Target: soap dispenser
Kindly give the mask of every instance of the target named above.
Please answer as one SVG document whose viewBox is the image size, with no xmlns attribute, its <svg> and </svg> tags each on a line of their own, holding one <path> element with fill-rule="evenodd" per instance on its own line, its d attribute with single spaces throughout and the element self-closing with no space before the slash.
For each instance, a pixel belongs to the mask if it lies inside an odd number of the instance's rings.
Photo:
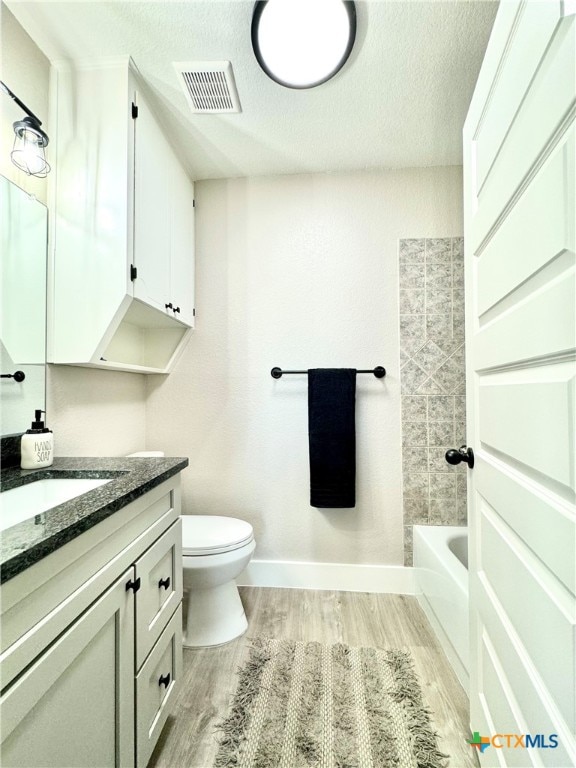
<svg viewBox="0 0 576 768">
<path fill-rule="evenodd" d="M 22 435 L 21 442 L 21 469 L 33 469 L 45 467 L 52 465 L 53 461 L 53 435 L 52 431 L 46 428 L 41 416 L 45 411 L 39 410 L 35 410 L 35 419 L 32 423 L 30 428 Z"/>
</svg>

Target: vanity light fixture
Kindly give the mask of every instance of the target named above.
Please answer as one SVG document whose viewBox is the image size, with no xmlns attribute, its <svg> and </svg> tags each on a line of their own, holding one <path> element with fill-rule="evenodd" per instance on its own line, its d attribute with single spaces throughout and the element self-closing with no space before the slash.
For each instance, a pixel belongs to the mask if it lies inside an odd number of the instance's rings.
<svg viewBox="0 0 576 768">
<path fill-rule="evenodd" d="M 356 14 L 355 3 L 350 0 L 259 0 L 254 6 L 251 29 L 253 50 L 260 65 L 268 76 L 283 86 L 296 89 L 305 89 L 317 86 L 332 78 L 343 66 L 351 53 L 356 33 Z"/>
<path fill-rule="evenodd" d="M 3 91 L 15 101 L 26 114 L 22 119 L 13 123 L 15 135 L 14 144 L 11 154 L 12 161 L 19 169 L 23 170 L 26 174 L 41 178 L 45 178 L 51 169 L 46 159 L 44 150 L 49 142 L 48 136 L 41 128 L 42 123 L 38 118 L 1 80 L 0 85 Z"/>
</svg>

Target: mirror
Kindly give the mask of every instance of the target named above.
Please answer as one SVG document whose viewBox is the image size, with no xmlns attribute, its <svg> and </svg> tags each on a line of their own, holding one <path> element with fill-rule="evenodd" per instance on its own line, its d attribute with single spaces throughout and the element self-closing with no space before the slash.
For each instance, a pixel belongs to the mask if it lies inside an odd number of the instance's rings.
<svg viewBox="0 0 576 768">
<path fill-rule="evenodd" d="M 47 222 L 47 207 L 4 177 L 0 176 L 0 374 L 0 412 L 1 436 L 24 432 L 30 425 L 35 409 L 45 409 L 46 329 Z M 24 379 L 20 381 L 21 375 L 13 376 L 17 371 L 24 373 Z"/>
</svg>

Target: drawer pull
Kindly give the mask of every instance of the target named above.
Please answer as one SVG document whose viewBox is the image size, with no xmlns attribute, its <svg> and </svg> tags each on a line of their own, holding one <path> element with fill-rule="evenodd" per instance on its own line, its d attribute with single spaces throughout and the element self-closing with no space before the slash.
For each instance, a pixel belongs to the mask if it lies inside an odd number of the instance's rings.
<svg viewBox="0 0 576 768">
<path fill-rule="evenodd" d="M 166 577 L 168 578 L 161 578 L 158 583 L 159 588 L 163 587 L 166 591 L 170 586 L 171 581 L 170 577 Z"/>
<path fill-rule="evenodd" d="M 169 685 L 171 677 L 170 673 L 166 674 L 168 675 L 161 675 L 158 682 L 159 686 L 163 685 L 167 688 Z"/>
<path fill-rule="evenodd" d="M 141 585 L 141 581 L 140 577 L 139 577 L 134 580 L 130 580 L 126 585 L 126 591 L 130 590 L 131 588 L 134 593 L 135 593 L 139 590 Z"/>
</svg>

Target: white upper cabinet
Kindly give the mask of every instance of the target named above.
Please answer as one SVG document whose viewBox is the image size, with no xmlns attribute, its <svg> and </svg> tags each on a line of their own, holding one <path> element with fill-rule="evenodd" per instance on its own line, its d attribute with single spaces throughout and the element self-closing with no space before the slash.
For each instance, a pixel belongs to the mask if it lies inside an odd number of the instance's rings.
<svg viewBox="0 0 576 768">
<path fill-rule="evenodd" d="M 158 124 L 142 91 L 138 89 L 135 94 L 136 115 L 135 119 L 134 254 L 134 264 L 137 269 L 137 276 L 134 282 L 134 297 L 193 326 L 194 250 L 194 189 Z"/>
<path fill-rule="evenodd" d="M 194 208 L 193 185 L 164 134 L 143 93 L 144 85 L 129 57 L 85 63 L 57 63 L 53 69 L 53 92 L 57 124 L 53 190 L 51 251 L 52 285 L 48 358 L 50 362 L 150 373 L 168 373 L 190 334 L 194 319 Z"/>
</svg>

